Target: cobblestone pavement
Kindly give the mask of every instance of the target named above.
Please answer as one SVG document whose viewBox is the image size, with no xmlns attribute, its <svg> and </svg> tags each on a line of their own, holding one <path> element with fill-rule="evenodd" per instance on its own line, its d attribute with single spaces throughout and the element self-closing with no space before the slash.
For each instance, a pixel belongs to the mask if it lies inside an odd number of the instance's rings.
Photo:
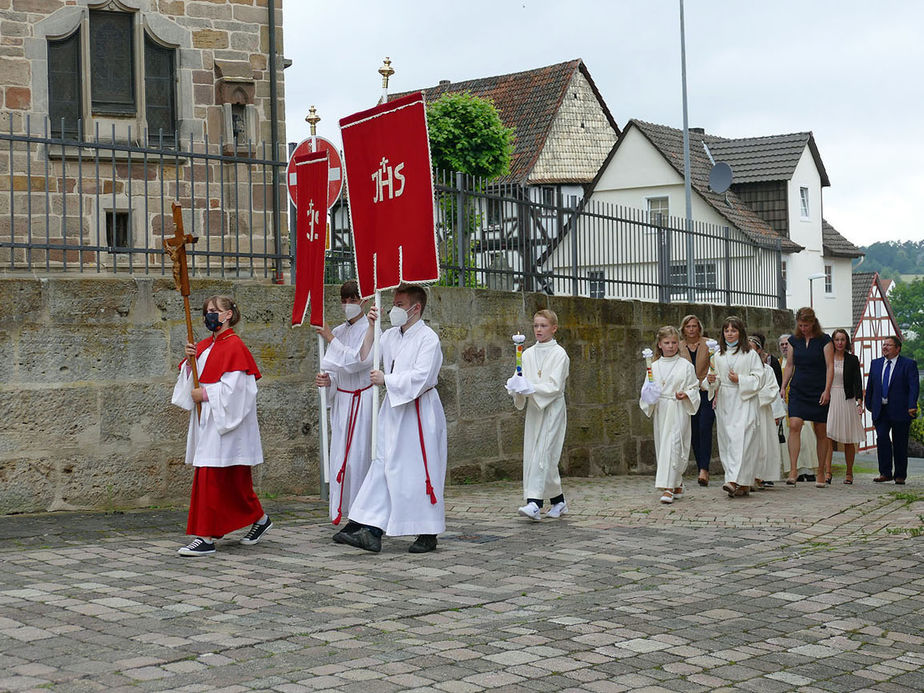
<svg viewBox="0 0 924 693">
<path fill-rule="evenodd" d="M 100 514 L 60 514 L 0 517 L 0 690 L 355 691 L 429 690 L 461 693 L 484 690 L 697 691 L 729 689 L 759 691 L 924 691 L 924 485 L 918 477 L 903 487 L 874 485 L 868 472 L 853 484 L 779 486 L 748 498 L 727 499 L 715 483 L 705 489 L 693 484 L 674 506 L 658 505 L 651 478 L 565 479 L 570 512 L 564 519 L 532 522 L 514 515 L 520 502 L 518 482 L 452 487 L 447 492 L 448 530 L 435 554 L 408 555 L 409 539 L 387 539 L 379 556 L 333 544 L 323 505 L 316 499 L 265 500 L 276 526 L 258 546 L 245 547 L 225 538 L 214 556 L 194 560 L 177 557 L 186 514 L 180 510 Z"/>
</svg>

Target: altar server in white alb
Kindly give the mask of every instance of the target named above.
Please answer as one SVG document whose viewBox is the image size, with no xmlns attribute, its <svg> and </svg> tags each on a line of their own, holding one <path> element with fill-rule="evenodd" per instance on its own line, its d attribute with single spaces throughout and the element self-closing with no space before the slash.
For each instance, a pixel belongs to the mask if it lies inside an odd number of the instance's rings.
<svg viewBox="0 0 924 693">
<path fill-rule="evenodd" d="M 203 304 L 204 323 L 212 335 L 195 345 L 188 343 L 185 348 L 186 356 L 195 358 L 199 375 L 199 387 L 194 387 L 191 369 L 186 361 L 182 362 L 171 403 L 191 412 L 185 462 L 195 467 L 186 533 L 197 538 L 177 551 L 181 556 L 197 557 L 215 554 L 215 539 L 251 524 L 250 530 L 238 543 L 248 545 L 258 543 L 273 526 L 253 490 L 251 469 L 264 461 L 256 411 L 257 380 L 262 376 L 250 352 L 232 328 L 240 319 L 240 311 L 231 296 L 210 296 Z"/>
<path fill-rule="evenodd" d="M 755 475 L 756 454 L 758 447 L 758 430 L 757 426 L 759 403 L 757 395 L 763 378 L 764 369 L 758 355 L 750 346 L 743 321 L 739 318 L 731 316 L 724 321 L 719 341 L 720 352 L 713 356 L 715 373 L 712 368 L 703 383 L 709 390 L 710 399 L 715 399 L 718 444 L 721 462 L 725 471 L 725 483 L 722 488 L 731 497 L 749 495 Z"/>
<path fill-rule="evenodd" d="M 427 303 L 427 292 L 420 286 L 403 284 L 396 289 L 389 317 L 392 327 L 381 334 L 382 370 L 371 370 L 369 381 L 386 388 L 386 395 L 379 411 L 376 456 L 350 509 L 349 518 L 356 526 L 356 531 L 341 534 L 344 543 L 373 552 L 381 551 L 381 534 L 392 536 L 418 535 L 408 550 L 412 553 L 424 553 L 436 549 L 438 535 L 445 530 L 444 486 L 447 460 L 447 436 L 445 415 L 436 387 L 443 358 L 439 338 L 421 319 Z M 367 315 L 368 326 L 360 357 L 366 359 L 373 347 L 376 311 L 373 307 Z"/>
<path fill-rule="evenodd" d="M 672 503 L 683 496 L 682 474 L 687 465 L 691 443 L 691 417 L 696 414 L 700 401 L 700 386 L 693 364 L 679 356 L 680 332 L 672 326 L 666 326 L 659 329 L 656 340 L 657 359 L 651 365 L 652 381 L 646 379 L 641 392 L 639 404 L 645 415 L 653 418 L 656 458 L 657 463 L 655 486 L 661 493 L 660 502 L 666 504 Z M 650 350 L 646 350 L 646 357 L 651 355 Z"/>
<path fill-rule="evenodd" d="M 507 381 L 507 391 L 513 396 L 516 409 L 526 408 L 524 436 L 523 493 L 526 504 L 518 509 L 518 514 L 539 521 L 544 499 L 550 499 L 550 507 L 545 517 L 558 518 L 567 513 L 568 509 L 562 490 L 558 466 L 566 432 L 567 414 L 565 399 L 565 389 L 570 367 L 570 358 L 553 337 L 558 328 L 558 317 L 552 310 L 542 309 L 534 315 L 532 328 L 537 342 L 522 353 L 522 376 L 514 375 Z"/>
<path fill-rule="evenodd" d="M 757 426 L 758 430 L 756 454 L 754 488 L 760 490 L 772 486 L 781 479 L 779 459 L 779 423 L 785 415 L 785 406 L 780 396 L 780 389 L 773 369 L 768 361 L 769 355 L 763 349 L 762 335 L 750 335 L 749 340 L 753 349 L 757 354 L 763 365 L 763 373 L 757 396 L 759 405 Z"/>
<path fill-rule="evenodd" d="M 341 525 L 341 519 L 348 517 L 351 503 L 358 493 L 370 465 L 372 398 L 372 387 L 369 377 L 372 361 L 372 354 L 362 359 L 360 354 L 368 326 L 363 311 L 363 304 L 356 281 L 350 280 L 341 285 L 340 297 L 346 320 L 332 330 L 326 325 L 315 328 L 328 344 L 316 380 L 317 387 L 327 388 L 327 403 L 330 408 L 331 433 L 329 455 L 329 509 L 333 525 Z M 351 532 L 357 528 L 355 523 L 348 523 L 332 538 L 335 542 L 344 543 L 341 532 Z"/>
</svg>

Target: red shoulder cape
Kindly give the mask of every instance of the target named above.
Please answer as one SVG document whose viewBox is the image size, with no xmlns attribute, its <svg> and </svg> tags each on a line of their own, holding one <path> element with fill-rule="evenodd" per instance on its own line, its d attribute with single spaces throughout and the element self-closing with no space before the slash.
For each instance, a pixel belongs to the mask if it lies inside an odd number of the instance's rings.
<svg viewBox="0 0 924 693">
<path fill-rule="evenodd" d="M 208 337 L 197 344 L 197 359 L 210 345 L 212 348 L 202 372 L 199 376 L 199 382 L 207 384 L 218 382 L 223 374 L 227 372 L 243 371 L 259 380 L 261 376 L 255 361 L 247 347 L 240 338 L 233 330 L 229 329 L 215 339 Z"/>
</svg>

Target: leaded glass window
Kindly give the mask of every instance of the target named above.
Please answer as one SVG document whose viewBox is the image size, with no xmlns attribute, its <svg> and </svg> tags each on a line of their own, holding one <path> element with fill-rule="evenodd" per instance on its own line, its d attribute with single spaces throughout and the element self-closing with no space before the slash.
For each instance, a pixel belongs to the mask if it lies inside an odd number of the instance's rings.
<svg viewBox="0 0 924 693">
<path fill-rule="evenodd" d="M 94 113 L 111 114 L 136 113 L 136 101 L 133 74 L 133 19 L 131 14 L 119 12 L 99 11 L 90 11 L 90 72 L 92 109 Z"/>
<path fill-rule="evenodd" d="M 51 123 L 51 136 L 62 137 L 76 138 L 78 134 L 78 122 L 81 116 L 80 32 L 78 30 L 68 38 L 48 41 L 48 63 L 49 115 Z"/>
</svg>

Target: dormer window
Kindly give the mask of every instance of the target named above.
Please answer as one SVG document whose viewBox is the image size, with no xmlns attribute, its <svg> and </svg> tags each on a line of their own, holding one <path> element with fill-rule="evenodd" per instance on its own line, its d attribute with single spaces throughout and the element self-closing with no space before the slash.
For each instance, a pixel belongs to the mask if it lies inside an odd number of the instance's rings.
<svg viewBox="0 0 924 693">
<path fill-rule="evenodd" d="M 801 219 L 810 219 L 809 193 L 809 189 L 806 187 L 800 187 L 800 197 Z"/>
</svg>

